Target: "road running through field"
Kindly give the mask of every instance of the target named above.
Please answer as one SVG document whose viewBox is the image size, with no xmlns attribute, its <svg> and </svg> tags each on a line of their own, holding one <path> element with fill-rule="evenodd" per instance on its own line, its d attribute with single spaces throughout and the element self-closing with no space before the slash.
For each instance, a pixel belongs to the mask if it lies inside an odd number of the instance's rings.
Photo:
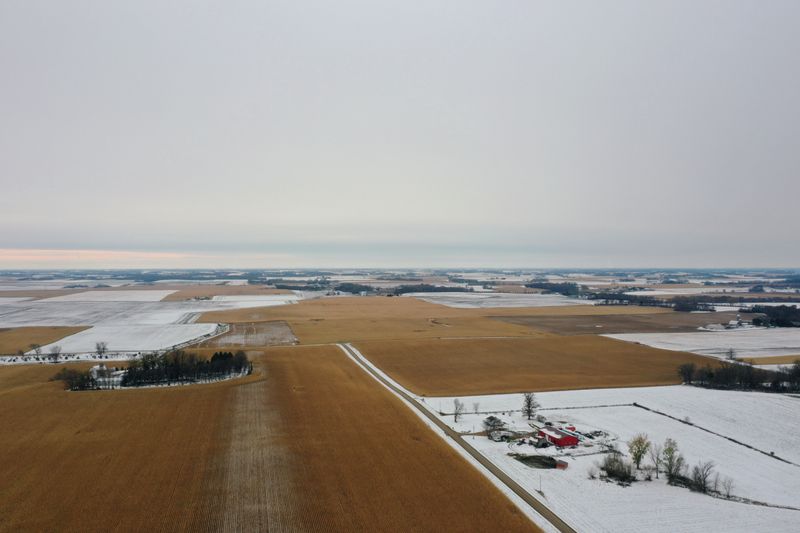
<svg viewBox="0 0 800 533">
<path fill-rule="evenodd" d="M 377 372 L 368 364 L 362 361 L 363 356 L 349 344 L 337 344 L 341 349 L 359 366 L 381 384 L 406 401 L 433 423 L 465 451 L 491 473 L 510 490 L 529 505 L 559 531 L 563 533 L 578 533 L 574 529 L 504 472 L 485 457 L 472 446 L 456 431 L 439 419 L 419 403 L 415 398 L 386 379 Z"/>
</svg>

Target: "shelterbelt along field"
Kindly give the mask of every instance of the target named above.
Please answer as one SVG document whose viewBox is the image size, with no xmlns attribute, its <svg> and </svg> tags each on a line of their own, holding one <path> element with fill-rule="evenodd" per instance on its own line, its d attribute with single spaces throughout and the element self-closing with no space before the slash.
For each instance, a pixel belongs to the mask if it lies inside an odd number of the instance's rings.
<svg viewBox="0 0 800 533">
<path fill-rule="evenodd" d="M 793 271 L 340 270 L 80 271 L 0 272 L 0 531 L 501 531 L 618 532 L 797 531 L 800 511 L 800 275 Z"/>
</svg>

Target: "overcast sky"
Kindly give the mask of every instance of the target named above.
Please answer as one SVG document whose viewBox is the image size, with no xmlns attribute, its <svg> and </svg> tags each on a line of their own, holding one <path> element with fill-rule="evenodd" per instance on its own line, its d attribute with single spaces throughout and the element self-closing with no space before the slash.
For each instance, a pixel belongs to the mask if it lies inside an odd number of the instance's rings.
<svg viewBox="0 0 800 533">
<path fill-rule="evenodd" d="M 164 2 L 1 0 L 0 19 L 0 268 L 57 266 L 308 267 L 407 266 L 611 267 L 800 266 L 798 209 L 800 205 L 800 1 L 611 1 L 607 2 L 467 1 L 270 1 Z"/>
</svg>

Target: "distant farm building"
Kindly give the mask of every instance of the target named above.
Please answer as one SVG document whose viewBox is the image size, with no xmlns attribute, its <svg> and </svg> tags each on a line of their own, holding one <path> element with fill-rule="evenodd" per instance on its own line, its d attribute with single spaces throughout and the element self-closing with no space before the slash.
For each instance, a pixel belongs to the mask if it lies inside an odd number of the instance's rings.
<svg viewBox="0 0 800 533">
<path fill-rule="evenodd" d="M 558 447 L 563 447 L 576 446 L 579 442 L 578 437 L 556 428 L 547 426 L 540 429 L 537 434 L 537 438 L 542 439 Z"/>
</svg>

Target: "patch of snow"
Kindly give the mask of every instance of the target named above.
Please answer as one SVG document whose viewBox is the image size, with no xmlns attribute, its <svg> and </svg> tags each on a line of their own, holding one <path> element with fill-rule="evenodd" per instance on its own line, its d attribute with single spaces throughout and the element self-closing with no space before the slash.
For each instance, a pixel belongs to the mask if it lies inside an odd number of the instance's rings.
<svg viewBox="0 0 800 533">
<path fill-rule="evenodd" d="M 690 352 L 702 355 L 726 359 L 729 350 L 734 349 L 737 357 L 750 357 L 754 358 L 781 355 L 791 355 L 800 354 L 800 328 L 746 328 L 720 331 L 703 331 L 683 333 L 647 333 L 609 334 L 604 336 L 625 341 L 638 343 L 661 349 Z"/>
<path fill-rule="evenodd" d="M 408 293 L 402 296 L 407 297 L 414 297 L 432 303 L 455 308 L 495 308 L 518 307 L 538 307 L 584 305 L 593 305 L 592 301 L 568 297 L 557 294 L 529 294 L 507 293 L 465 292 L 427 292 L 425 293 Z"/>
</svg>

